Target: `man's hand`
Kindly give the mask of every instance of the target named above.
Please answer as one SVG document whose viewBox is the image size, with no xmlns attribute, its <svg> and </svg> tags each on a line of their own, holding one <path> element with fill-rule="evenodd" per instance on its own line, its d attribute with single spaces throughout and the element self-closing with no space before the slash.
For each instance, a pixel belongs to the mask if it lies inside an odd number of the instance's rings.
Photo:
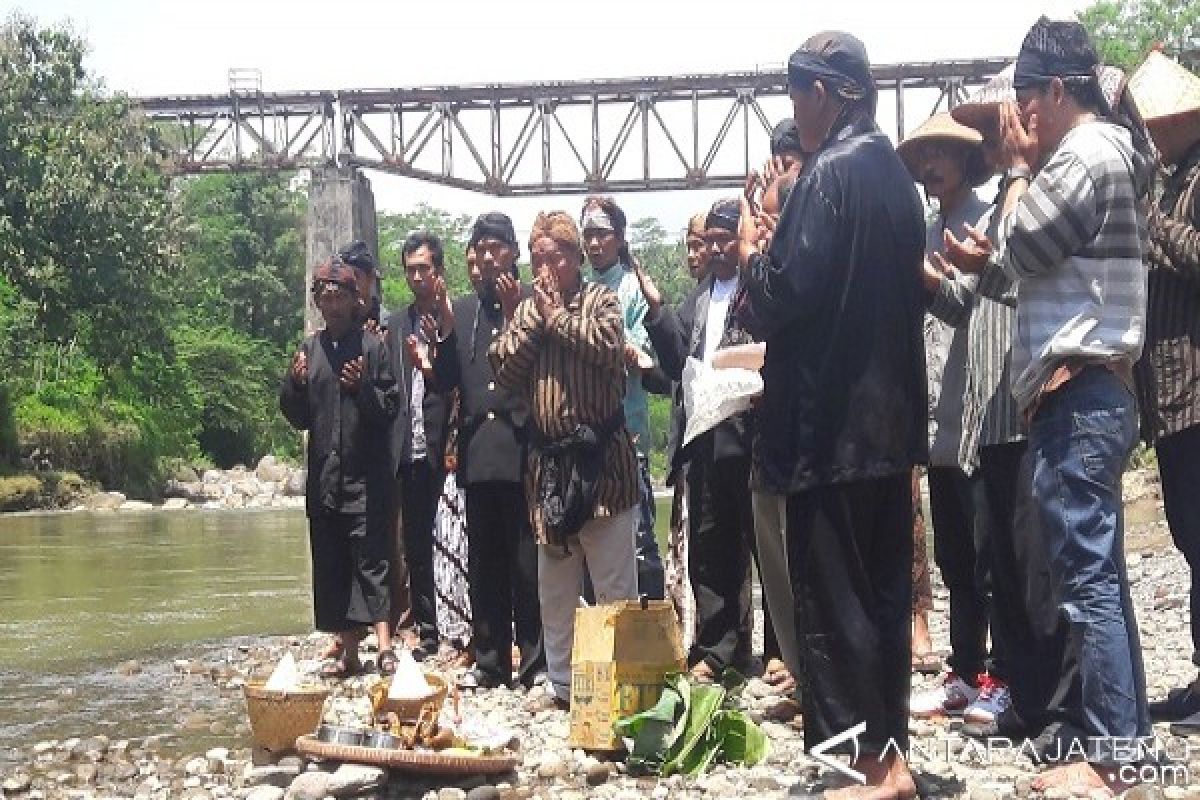
<svg viewBox="0 0 1200 800">
<path fill-rule="evenodd" d="M 339 380 L 341 387 L 350 394 L 357 394 L 362 382 L 363 364 L 363 357 L 360 356 L 345 363 L 342 368 Z"/>
<path fill-rule="evenodd" d="M 431 373 L 433 369 L 430 353 L 430 346 L 425 342 L 420 340 L 417 336 L 410 334 L 406 338 L 404 343 L 409 359 L 422 373 L 427 374 Z"/>
<path fill-rule="evenodd" d="M 663 305 L 663 299 L 660 291 L 645 270 L 640 261 L 634 258 L 633 263 L 634 272 L 638 280 L 641 292 L 647 304 L 649 316 L 656 316 Z"/>
<path fill-rule="evenodd" d="M 1037 114 L 1031 115 L 1028 129 L 1023 125 L 1017 105 L 1010 101 L 1001 104 L 999 111 L 1000 115 L 1000 160 L 1008 168 L 1026 169 L 1032 172 L 1038 161 L 1039 154 L 1038 123 Z"/>
<path fill-rule="evenodd" d="M 306 354 L 302 350 L 296 352 L 293 358 L 290 370 L 291 381 L 298 386 L 302 386 L 306 384 L 308 379 L 308 367 Z"/>
<path fill-rule="evenodd" d="M 740 216 L 738 232 L 738 251 L 739 265 L 742 269 L 746 269 L 752 256 L 761 252 L 761 241 L 762 233 L 759 229 L 757 219 L 758 213 L 744 194 L 740 199 Z"/>
<path fill-rule="evenodd" d="M 509 273 L 500 273 L 495 280 L 496 293 L 500 302 L 503 315 L 507 321 L 512 319 L 520 300 L 520 286 L 516 279 Z"/>
<path fill-rule="evenodd" d="M 546 276 L 535 279 L 533 288 L 535 306 L 543 324 L 549 321 L 559 309 L 564 307 L 557 283 L 552 276 Z"/>
<path fill-rule="evenodd" d="M 433 288 L 435 305 L 439 312 L 436 328 L 437 336 L 428 340 L 432 342 L 444 341 L 454 329 L 456 322 L 453 307 L 444 278 L 439 276 L 435 279 Z"/>
<path fill-rule="evenodd" d="M 970 224 L 964 224 L 965 237 L 959 240 L 949 228 L 943 232 L 944 246 L 943 261 L 963 272 L 979 274 L 985 269 L 994 251 L 993 244 L 985 234 Z"/>
</svg>

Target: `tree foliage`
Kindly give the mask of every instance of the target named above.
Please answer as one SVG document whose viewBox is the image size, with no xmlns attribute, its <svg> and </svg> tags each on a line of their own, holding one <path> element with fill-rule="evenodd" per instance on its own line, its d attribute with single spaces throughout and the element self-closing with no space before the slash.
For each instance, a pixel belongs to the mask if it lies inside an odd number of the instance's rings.
<svg viewBox="0 0 1200 800">
<path fill-rule="evenodd" d="M 1192 0 L 1100 0 L 1077 15 L 1080 21 L 1088 30 L 1103 62 L 1130 70 L 1136 68 L 1155 45 L 1161 44 L 1166 52 L 1176 56 L 1200 46 L 1200 4 Z"/>
</svg>

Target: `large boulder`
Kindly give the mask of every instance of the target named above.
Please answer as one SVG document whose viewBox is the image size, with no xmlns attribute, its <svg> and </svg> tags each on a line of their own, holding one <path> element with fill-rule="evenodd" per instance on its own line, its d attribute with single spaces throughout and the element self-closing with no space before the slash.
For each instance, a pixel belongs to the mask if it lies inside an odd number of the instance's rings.
<svg viewBox="0 0 1200 800">
<path fill-rule="evenodd" d="M 268 482 L 281 483 L 287 480 L 289 468 L 285 465 L 278 463 L 274 456 L 270 455 L 262 456 L 255 470 L 258 480 L 265 483 Z"/>
<path fill-rule="evenodd" d="M 85 501 L 86 507 L 90 510 L 99 511 L 112 510 L 116 510 L 126 501 L 126 497 L 122 493 L 114 491 L 108 492 L 98 492 L 87 497 Z"/>
</svg>

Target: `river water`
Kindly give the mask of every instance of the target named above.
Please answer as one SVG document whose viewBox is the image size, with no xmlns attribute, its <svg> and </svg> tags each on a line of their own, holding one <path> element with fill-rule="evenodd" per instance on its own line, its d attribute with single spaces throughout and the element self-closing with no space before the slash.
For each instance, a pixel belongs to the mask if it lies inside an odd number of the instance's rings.
<svg viewBox="0 0 1200 800">
<path fill-rule="evenodd" d="M 220 663 L 239 645 L 253 644 L 262 635 L 307 633 L 311 628 L 308 552 L 305 519 L 301 511 L 185 512 L 33 514 L 0 516 L 0 748 L 66 736 L 105 732 L 113 738 L 168 733 L 178 728 L 180 703 L 163 703 L 164 694 L 181 691 L 172 663 L 182 657 Z M 136 676 L 122 675 L 121 665 L 136 659 L 142 667 Z"/>
</svg>

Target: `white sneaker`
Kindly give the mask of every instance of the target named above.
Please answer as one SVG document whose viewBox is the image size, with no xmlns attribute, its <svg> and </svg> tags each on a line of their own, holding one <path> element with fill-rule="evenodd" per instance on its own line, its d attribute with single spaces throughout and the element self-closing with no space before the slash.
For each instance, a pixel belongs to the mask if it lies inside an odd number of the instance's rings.
<svg viewBox="0 0 1200 800">
<path fill-rule="evenodd" d="M 979 693 L 976 699 L 963 713 L 963 718 L 965 723 L 977 725 L 986 725 L 994 722 L 999 714 L 1011 706 L 1011 694 L 1006 684 L 993 678 L 989 675 L 985 674 L 980 676 L 979 683 Z"/>
<path fill-rule="evenodd" d="M 969 685 L 952 671 L 946 674 L 939 687 L 919 693 L 910 699 L 910 715 L 916 718 L 928 718 L 962 714 L 979 696 L 980 690 Z"/>
</svg>

